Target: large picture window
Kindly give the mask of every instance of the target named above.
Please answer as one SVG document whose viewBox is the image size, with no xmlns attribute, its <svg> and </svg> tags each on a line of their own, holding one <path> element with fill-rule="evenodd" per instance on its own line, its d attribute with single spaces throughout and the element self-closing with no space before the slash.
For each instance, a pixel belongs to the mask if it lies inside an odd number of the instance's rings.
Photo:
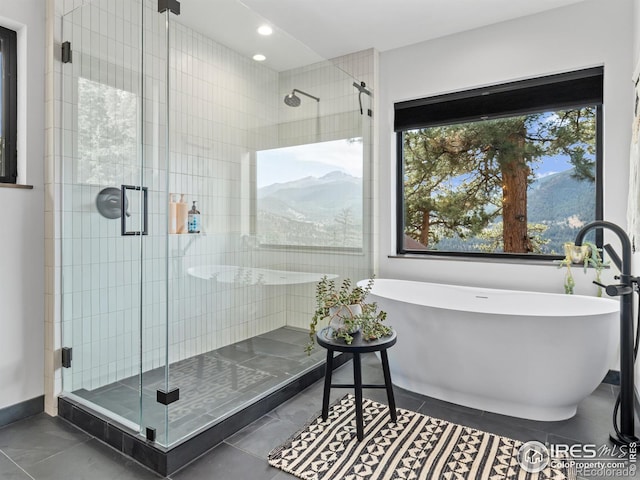
<svg viewBox="0 0 640 480">
<path fill-rule="evenodd" d="M 587 223 L 601 218 L 601 138 L 602 68 L 586 70 L 396 104 L 395 126 L 398 146 L 398 252 L 403 253 L 540 257 L 563 257 L 563 242 L 573 241 L 578 230 Z"/>
<path fill-rule="evenodd" d="M 286 246 L 330 249 L 361 250 L 363 243 L 363 149 L 362 138 L 346 139 L 258 151 L 256 155 L 257 173 L 256 178 L 257 188 L 256 203 L 257 209 L 256 234 L 261 245 Z"/>
<path fill-rule="evenodd" d="M 17 59 L 16 32 L 0 26 L 0 156 L 0 183 L 16 183 L 17 179 Z"/>
</svg>

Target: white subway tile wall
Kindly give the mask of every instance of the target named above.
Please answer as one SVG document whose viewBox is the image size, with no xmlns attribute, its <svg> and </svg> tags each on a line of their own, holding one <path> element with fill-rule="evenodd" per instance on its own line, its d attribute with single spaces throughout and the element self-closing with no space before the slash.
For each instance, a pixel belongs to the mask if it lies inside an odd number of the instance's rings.
<svg viewBox="0 0 640 480">
<path fill-rule="evenodd" d="M 52 219 L 61 224 L 61 234 L 48 248 L 52 278 L 60 274 L 61 289 L 48 288 L 49 332 L 62 327 L 63 339 L 47 338 L 51 353 L 61 346 L 74 346 L 72 374 L 65 373 L 63 390 L 92 389 L 165 364 L 208 351 L 287 325 L 307 329 L 314 306 L 314 284 L 264 285 L 236 278 L 235 283 L 202 279 L 189 274 L 189 268 L 220 265 L 335 274 L 357 280 L 371 276 L 373 265 L 373 119 L 365 114 L 373 98 L 363 98 L 365 115 L 360 115 L 357 90 L 351 83 L 364 81 L 374 94 L 376 51 L 370 50 L 284 72 L 276 72 L 171 19 L 170 41 L 168 126 L 166 95 L 166 41 L 163 17 L 156 12 L 156 2 L 135 0 L 50 0 L 48 24 L 52 25 L 54 42 L 72 41 L 73 64 L 50 66 L 54 87 L 48 95 L 60 115 L 53 115 L 49 126 L 54 136 L 48 151 L 48 167 L 58 173 L 50 182 L 61 191 L 48 210 Z M 255 154 L 257 150 L 354 137 L 364 138 L 364 251 L 355 253 L 308 250 L 258 248 L 252 240 L 255 223 Z M 102 188 L 141 184 L 149 188 L 149 236 L 120 236 L 120 219 L 106 219 L 97 212 L 96 197 Z M 200 234 L 166 234 L 169 193 L 183 194 L 189 205 L 196 200 L 204 226 Z M 304 97 L 300 108 L 285 107 L 283 97 L 295 87 L 320 98 L 320 103 Z M 49 382 L 48 399 L 60 392 L 62 385 Z M 141 63 L 140 28 L 144 22 L 143 75 Z M 53 361 L 51 378 L 60 377 L 59 368 Z M 168 165 L 165 152 L 167 130 L 170 151 Z M 53 400 L 48 400 L 48 411 L 54 410 Z M 59 246 L 62 256 L 52 254 Z"/>
</svg>

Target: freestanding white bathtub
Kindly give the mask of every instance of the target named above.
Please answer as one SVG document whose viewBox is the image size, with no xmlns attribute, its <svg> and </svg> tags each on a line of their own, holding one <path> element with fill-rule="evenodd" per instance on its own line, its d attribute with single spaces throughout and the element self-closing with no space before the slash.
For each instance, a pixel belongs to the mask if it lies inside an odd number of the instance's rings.
<svg viewBox="0 0 640 480">
<path fill-rule="evenodd" d="M 616 355 L 619 329 L 619 303 L 611 299 L 574 295 L 552 294 L 458 286 L 388 279 L 376 279 L 369 299 L 377 302 L 380 308 L 388 313 L 388 322 L 397 332 L 397 345 L 390 350 L 389 361 L 393 383 L 407 390 L 477 409 L 534 420 L 552 421 L 570 418 L 576 413 L 577 404 L 592 393 L 604 377 Z"/>
</svg>

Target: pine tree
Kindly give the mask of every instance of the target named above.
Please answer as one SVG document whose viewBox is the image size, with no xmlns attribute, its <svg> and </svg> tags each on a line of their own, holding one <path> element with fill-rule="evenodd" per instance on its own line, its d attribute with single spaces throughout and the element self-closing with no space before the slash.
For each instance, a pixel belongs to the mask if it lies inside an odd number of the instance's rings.
<svg viewBox="0 0 640 480">
<path fill-rule="evenodd" d="M 502 216 L 502 245 L 505 253 L 525 253 L 536 251 L 541 244 L 538 238 L 532 243 L 533 233 L 527 219 L 527 190 L 534 178 L 536 165 L 544 156 L 566 154 L 574 167 L 574 177 L 581 180 L 593 182 L 595 178 L 593 157 L 595 153 L 595 107 L 577 109 L 552 113 L 542 113 L 409 131 L 403 135 L 404 169 L 405 233 L 426 246 L 437 243 L 439 239 L 456 235 L 462 238 L 477 237 L 497 216 Z"/>
</svg>

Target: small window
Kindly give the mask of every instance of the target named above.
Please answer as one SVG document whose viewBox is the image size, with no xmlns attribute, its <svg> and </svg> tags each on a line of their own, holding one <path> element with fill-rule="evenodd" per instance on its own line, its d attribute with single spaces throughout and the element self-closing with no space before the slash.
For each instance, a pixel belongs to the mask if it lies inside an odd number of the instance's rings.
<svg viewBox="0 0 640 480">
<path fill-rule="evenodd" d="M 602 217 L 601 146 L 602 67 L 557 75 L 395 104 L 395 126 L 398 148 L 398 252 L 448 255 L 538 258 L 563 258 L 563 242 L 572 241 L 582 226 Z"/>
<path fill-rule="evenodd" d="M 16 32 L 5 28 L 0 27 L 0 130 L 0 183 L 17 183 L 17 131 L 16 127 L 17 119 L 17 61 Z"/>
</svg>

